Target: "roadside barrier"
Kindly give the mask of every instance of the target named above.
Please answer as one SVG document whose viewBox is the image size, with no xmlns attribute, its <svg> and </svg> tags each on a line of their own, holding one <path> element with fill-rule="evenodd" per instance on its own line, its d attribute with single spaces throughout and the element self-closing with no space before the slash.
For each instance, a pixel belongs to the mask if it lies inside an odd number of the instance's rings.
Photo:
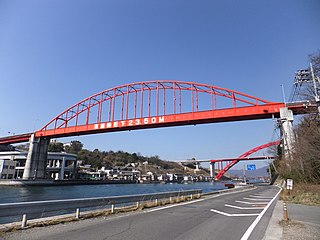
<svg viewBox="0 0 320 240">
<path fill-rule="evenodd" d="M 56 200 L 38 201 L 30 202 L 8 203 L 0 204 L 0 217 L 4 217 L 23 216 L 22 219 L 21 227 L 24 228 L 27 226 L 27 217 L 32 215 L 32 219 L 41 218 L 50 212 L 50 216 L 55 216 L 65 214 L 67 209 L 69 213 L 73 210 L 75 213 L 75 218 L 78 219 L 80 218 L 80 209 L 85 209 L 101 207 L 111 207 L 111 213 L 114 213 L 116 204 L 126 204 L 135 203 L 138 208 L 142 202 L 154 201 L 157 205 L 159 199 L 170 199 L 171 203 L 173 198 L 182 197 L 182 198 L 189 197 L 191 199 L 195 196 L 200 196 L 203 190 L 196 190 L 180 191 L 170 192 L 166 192 L 151 194 L 132 195 L 104 197 L 90 198 L 74 199 Z"/>
</svg>

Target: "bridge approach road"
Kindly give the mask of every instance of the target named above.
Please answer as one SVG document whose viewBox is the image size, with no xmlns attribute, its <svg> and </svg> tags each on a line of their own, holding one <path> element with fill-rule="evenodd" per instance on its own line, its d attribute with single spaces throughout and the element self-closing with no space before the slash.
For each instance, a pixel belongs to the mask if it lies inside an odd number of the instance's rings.
<svg viewBox="0 0 320 240">
<path fill-rule="evenodd" d="M 263 239 L 269 220 L 273 210 L 275 201 L 279 188 L 271 186 L 258 186 L 255 188 L 245 190 L 247 191 L 225 193 L 217 195 L 206 196 L 204 199 L 198 199 L 192 202 L 188 202 L 174 206 L 167 206 L 124 215 L 115 215 L 110 217 L 85 220 L 68 224 L 39 228 L 25 230 L 15 234 L 7 235 L 5 239 L 43 239 L 50 240 L 73 239 L 99 239 L 118 240 L 127 239 L 154 240 L 173 239 L 177 240 L 216 239 L 222 240 L 257 239 Z M 256 218 L 261 218 L 259 223 Z M 256 227 L 254 222 L 258 222 Z"/>
</svg>

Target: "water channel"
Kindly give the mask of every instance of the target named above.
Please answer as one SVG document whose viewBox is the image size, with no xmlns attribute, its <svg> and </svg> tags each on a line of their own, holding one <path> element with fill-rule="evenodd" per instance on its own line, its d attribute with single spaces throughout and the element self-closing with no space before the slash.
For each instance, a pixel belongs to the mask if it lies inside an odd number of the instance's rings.
<svg viewBox="0 0 320 240">
<path fill-rule="evenodd" d="M 151 193 L 173 191 L 179 191 L 196 189 L 200 189 L 204 192 L 207 192 L 225 189 L 224 183 L 218 182 L 195 182 L 197 183 L 181 184 L 116 184 L 94 185 L 85 185 L 63 186 L 36 186 L 22 187 L 4 186 L 0 186 L 0 203 L 5 203 L 24 202 L 46 200 L 71 199 L 114 196 L 131 195 Z"/>
</svg>

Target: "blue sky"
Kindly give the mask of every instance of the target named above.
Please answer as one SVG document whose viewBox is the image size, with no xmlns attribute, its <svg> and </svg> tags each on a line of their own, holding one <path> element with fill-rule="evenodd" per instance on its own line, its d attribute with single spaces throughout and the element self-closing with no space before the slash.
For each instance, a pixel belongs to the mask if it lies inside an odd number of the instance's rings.
<svg viewBox="0 0 320 240">
<path fill-rule="evenodd" d="M 287 96 L 290 92 L 295 71 L 308 66 L 308 54 L 318 51 L 320 40 L 320 2 L 315 0 L 291 1 L 230 1 L 144 0 L 108 0 L 104 1 L 94 0 L 59 0 L 33 1 L 0 0 L 0 136 L 29 132 L 40 128 L 65 109 L 77 102 L 97 92 L 123 84 L 156 79 L 173 79 L 210 84 L 242 92 L 271 101 L 282 101 L 282 94 L 280 84 L 284 84 Z M 60 141 L 81 140 L 87 149 L 139 152 L 144 155 L 159 155 L 162 159 L 173 160 L 193 158 L 202 159 L 237 156 L 254 147 L 273 140 L 274 121 L 270 120 L 226 123 L 145 130 L 67 138 Z"/>
</svg>

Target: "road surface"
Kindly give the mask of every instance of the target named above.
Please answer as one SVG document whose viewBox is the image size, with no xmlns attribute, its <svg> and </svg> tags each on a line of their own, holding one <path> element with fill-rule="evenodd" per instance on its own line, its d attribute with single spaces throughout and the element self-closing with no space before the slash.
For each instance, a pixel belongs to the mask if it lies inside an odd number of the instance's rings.
<svg viewBox="0 0 320 240">
<path fill-rule="evenodd" d="M 90 219 L 72 223 L 40 228 L 29 229 L 5 236 L 5 239 L 33 239 L 60 240 L 75 239 L 79 240 L 83 239 L 120 240 L 124 239 L 129 240 L 137 239 L 142 240 L 168 240 L 172 239 L 179 240 L 194 240 L 199 239 L 203 240 L 210 239 L 229 240 L 250 239 L 254 240 L 263 239 L 274 205 L 275 201 L 272 201 L 279 191 L 279 188 L 271 186 L 257 186 L 256 188 L 240 192 L 231 192 L 224 194 L 214 195 L 181 204 L 166 206 L 128 214 L 124 215 L 117 215 L 94 219 Z"/>
</svg>

